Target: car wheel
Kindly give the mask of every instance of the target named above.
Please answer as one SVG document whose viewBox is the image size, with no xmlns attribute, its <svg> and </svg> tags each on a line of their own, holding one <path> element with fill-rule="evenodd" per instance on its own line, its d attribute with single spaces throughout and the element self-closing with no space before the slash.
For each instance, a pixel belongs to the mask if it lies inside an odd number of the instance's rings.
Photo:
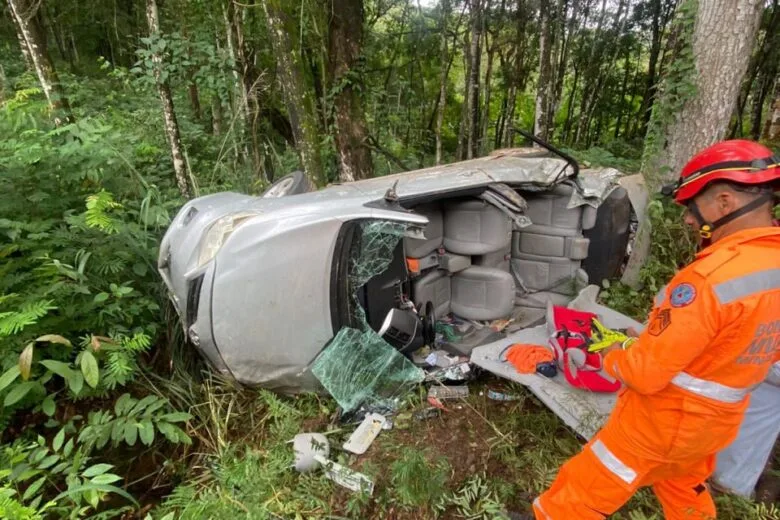
<svg viewBox="0 0 780 520">
<path fill-rule="evenodd" d="M 590 240 L 587 258 L 582 262 L 582 267 L 588 275 L 590 284 L 602 285 L 603 280 L 617 277 L 624 262 L 630 236 L 631 204 L 626 190 L 618 186 L 597 209 L 595 225 L 590 229 L 583 231 L 584 236 Z"/>
<path fill-rule="evenodd" d="M 302 171 L 295 171 L 290 174 L 285 176 L 271 184 L 272 185 L 261 194 L 261 198 L 276 198 L 310 192 L 313 188 L 310 181 Z"/>
</svg>

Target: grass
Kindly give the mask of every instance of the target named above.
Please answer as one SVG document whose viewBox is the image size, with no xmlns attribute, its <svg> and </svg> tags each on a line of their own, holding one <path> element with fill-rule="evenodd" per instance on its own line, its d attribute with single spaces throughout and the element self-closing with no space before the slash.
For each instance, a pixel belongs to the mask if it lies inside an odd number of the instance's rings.
<svg viewBox="0 0 780 520">
<path fill-rule="evenodd" d="M 309 518 L 478 519 L 502 518 L 504 510 L 527 510 L 531 500 L 551 483 L 560 465 L 580 449 L 582 442 L 524 388 L 488 375 L 470 384 L 471 394 L 467 400 L 449 405 L 450 411 L 428 420 L 398 421 L 392 430 L 382 431 L 365 455 L 358 457 L 339 450 L 354 427 L 337 425 L 332 401 L 311 395 L 288 399 L 266 391 L 243 391 L 231 402 L 219 385 L 204 383 L 205 396 L 213 401 L 214 417 L 222 418 L 222 448 L 211 452 L 213 435 L 203 435 L 202 452 L 190 455 L 191 467 L 174 492 L 152 511 L 155 520 L 173 512 L 175 518 L 228 520 L 245 519 Z M 287 442 L 300 431 L 327 432 L 331 447 L 331 459 L 367 475 L 376 483 L 373 495 L 354 493 L 334 484 L 319 471 L 298 475 L 292 468 L 292 448 Z M 717 497 L 719 518 L 729 520 L 766 520 L 780 518 L 778 511 L 727 495 Z M 613 518 L 631 520 L 662 519 L 660 507 L 650 491 L 642 490 Z M 519 401 L 500 402 L 487 399 L 488 388 L 521 396 Z M 411 406 L 424 406 L 416 400 Z"/>
</svg>

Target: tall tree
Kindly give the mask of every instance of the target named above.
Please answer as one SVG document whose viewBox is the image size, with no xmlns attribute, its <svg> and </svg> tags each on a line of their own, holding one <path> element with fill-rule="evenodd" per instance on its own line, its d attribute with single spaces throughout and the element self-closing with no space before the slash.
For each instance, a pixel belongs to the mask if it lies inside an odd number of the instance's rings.
<svg viewBox="0 0 780 520">
<path fill-rule="evenodd" d="M 658 77 L 658 67 L 662 44 L 662 38 L 664 34 L 670 18 L 679 0 L 649 0 L 649 4 L 645 5 L 651 12 L 650 35 L 650 46 L 648 58 L 648 67 L 641 110 L 643 127 L 642 133 L 645 134 L 650 118 L 655 95 L 655 90 Z"/>
<path fill-rule="evenodd" d="M 646 143 L 643 169 L 650 192 L 656 191 L 659 185 L 673 181 L 686 163 L 696 152 L 720 140 L 725 136 L 737 99 L 742 79 L 746 71 L 758 27 L 763 0 L 683 0 L 678 8 L 677 20 L 670 43 L 674 48 L 672 61 L 665 69 L 658 96 L 655 101 Z M 623 279 L 630 285 L 638 285 L 640 268 L 649 253 L 650 223 L 646 215 L 641 218 L 635 242 L 635 251 L 625 269 Z M 723 20 L 729 20 L 729 31 L 721 31 Z"/>
<path fill-rule="evenodd" d="M 447 82 L 451 60 L 449 56 L 447 37 L 447 22 L 450 11 L 450 7 L 449 0 L 441 0 L 440 7 L 441 12 L 439 28 L 440 32 L 440 66 L 439 95 L 437 109 L 435 133 L 435 164 L 440 164 L 442 159 L 442 131 L 446 106 L 447 92 Z"/>
<path fill-rule="evenodd" d="M 32 65 L 50 107 L 55 125 L 60 126 L 72 122 L 73 118 L 69 102 L 61 85 L 53 63 L 48 52 L 45 32 L 40 24 L 39 10 L 44 0 L 8 0 L 9 10 L 15 26 L 22 52 L 30 66 Z"/>
<path fill-rule="evenodd" d="M 299 157 L 307 176 L 317 185 L 324 185 L 326 181 L 323 171 L 319 144 L 320 136 L 315 108 L 314 90 L 306 83 L 301 55 L 296 36 L 298 31 L 294 22 L 285 10 L 286 1 L 280 0 L 262 0 L 278 70 L 278 79 L 282 89 Z"/>
<path fill-rule="evenodd" d="M 762 138 L 773 141 L 780 140 L 780 77 L 779 75 L 775 82 L 773 96 L 773 101 L 770 110 L 770 115 L 766 122 L 762 135 Z"/>
<path fill-rule="evenodd" d="M 360 57 L 363 40 L 364 13 L 362 0 L 332 0 L 329 24 L 329 53 L 331 90 L 336 92 L 333 103 L 336 127 L 336 146 L 339 157 L 339 177 L 342 182 L 348 182 L 373 176 L 373 166 L 370 148 L 367 146 L 368 134 L 359 79 L 360 74 L 356 70 Z"/>
<path fill-rule="evenodd" d="M 754 139 L 758 139 L 764 102 L 772 86 L 772 82 L 777 72 L 780 53 L 780 4 L 777 0 L 773 0 L 772 5 L 764 10 L 761 23 L 759 27 L 759 40 L 753 53 L 743 82 L 736 106 L 735 113 L 729 133 L 730 137 L 742 137 L 744 112 L 748 104 L 748 99 L 753 91 L 753 119 L 751 127 L 751 135 Z"/>
<path fill-rule="evenodd" d="M 156 0 L 146 0 L 146 17 L 152 45 L 152 59 L 155 79 L 162 107 L 166 136 L 171 150 L 174 172 L 180 193 L 185 198 L 190 198 L 192 194 L 189 178 L 190 178 L 184 154 L 179 127 L 176 115 L 170 87 L 167 77 L 163 75 L 163 58 L 161 53 L 160 42 L 161 37 L 158 10 Z"/>
<path fill-rule="evenodd" d="M 476 156 L 479 139 L 479 121 L 480 75 L 482 28 L 482 0 L 470 0 L 469 4 L 470 10 L 470 37 L 464 52 L 466 56 L 465 96 L 459 136 L 459 159 L 469 159 Z"/>
<path fill-rule="evenodd" d="M 251 162 L 253 174 L 268 181 L 269 175 L 265 172 L 264 155 L 260 139 L 260 103 L 258 97 L 260 74 L 257 69 L 255 53 L 246 40 L 244 26 L 245 7 L 229 0 L 222 7 L 226 33 L 227 46 L 231 61 L 236 65 L 232 68 L 234 81 L 233 110 L 236 127 L 236 152 L 243 162 Z"/>
<path fill-rule="evenodd" d="M 696 15 L 692 43 L 696 74 L 692 78 L 696 91 L 684 104 L 667 130 L 665 135 L 667 144 L 661 163 L 667 167 L 661 174 L 660 180 L 668 181 L 676 177 L 684 164 L 699 150 L 722 139 L 725 135 L 736 101 L 742 79 L 745 74 L 758 27 L 763 0 L 699 0 Z M 722 30 L 724 20 L 729 20 L 729 31 Z"/>
<path fill-rule="evenodd" d="M 485 0 L 471 0 L 472 16 L 472 26 L 470 52 L 471 54 L 471 62 L 469 72 L 468 105 L 468 139 L 467 158 L 472 158 L 477 155 L 479 139 L 479 131 L 480 109 L 479 103 L 480 95 L 480 85 L 482 26 L 482 2 Z"/>
<path fill-rule="evenodd" d="M 551 35 L 551 10 L 552 6 L 550 0 L 540 0 L 540 5 L 539 68 L 535 107 L 534 134 L 544 140 L 549 139 L 549 123 L 551 119 L 550 111 L 551 107 L 552 90 Z"/>
</svg>

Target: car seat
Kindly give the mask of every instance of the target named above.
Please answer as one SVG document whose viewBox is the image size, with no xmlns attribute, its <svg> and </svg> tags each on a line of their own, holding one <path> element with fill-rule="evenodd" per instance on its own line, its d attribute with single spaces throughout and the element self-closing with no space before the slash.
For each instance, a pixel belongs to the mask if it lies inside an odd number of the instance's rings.
<svg viewBox="0 0 780 520">
<path fill-rule="evenodd" d="M 581 261 L 587 257 L 589 240 L 583 236 L 582 230 L 592 228 L 595 222 L 596 209 L 589 206 L 567 207 L 574 189 L 571 185 L 562 184 L 550 191 L 526 197 L 528 205 L 527 215 L 534 224 L 512 233 L 511 271 L 518 288 L 516 302 L 518 306 L 536 309 L 544 309 L 549 301 L 556 305 L 566 305 L 588 282 L 587 274 L 581 267 Z"/>
<path fill-rule="evenodd" d="M 446 251 L 457 255 L 480 256 L 506 251 L 510 246 L 512 229 L 510 219 L 497 208 L 481 200 L 469 200 L 452 203 L 444 209 L 444 237 L 443 244 Z M 451 311 L 462 318 L 477 320 L 492 320 L 506 317 L 511 314 L 514 304 L 515 285 L 511 274 L 507 271 L 494 267 L 482 265 L 472 265 L 453 274 L 451 278 Z"/>
<path fill-rule="evenodd" d="M 412 279 L 412 291 L 414 304 L 419 307 L 424 306 L 426 302 L 431 302 L 434 307 L 435 316 L 440 317 L 450 313 L 451 288 L 448 273 L 438 269 L 441 261 L 440 257 L 443 241 L 443 214 L 438 204 L 426 204 L 414 208 L 415 212 L 428 218 L 429 222 L 424 231 L 424 239 L 404 237 L 404 244 L 405 254 Z"/>
</svg>

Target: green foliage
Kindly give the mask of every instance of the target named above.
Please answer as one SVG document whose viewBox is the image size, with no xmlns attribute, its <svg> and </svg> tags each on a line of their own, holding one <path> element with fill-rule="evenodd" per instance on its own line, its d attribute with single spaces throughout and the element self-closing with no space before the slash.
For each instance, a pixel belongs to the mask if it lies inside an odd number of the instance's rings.
<svg viewBox="0 0 780 520">
<path fill-rule="evenodd" d="M 491 520 L 501 517 L 504 512 L 504 507 L 501 503 L 495 490 L 491 488 L 490 481 L 484 473 L 470 476 L 457 491 L 448 493 L 442 496 L 436 505 L 436 510 L 443 512 L 449 507 L 455 508 L 457 517 L 469 520 Z"/>
<path fill-rule="evenodd" d="M 162 506 L 160 514 L 176 513 L 176 518 L 185 519 L 210 518 L 216 520 L 231 520 L 237 517 L 262 518 L 312 518 L 323 517 L 332 510 L 329 503 L 334 485 L 319 472 L 300 475 L 291 470 L 293 454 L 288 441 L 301 430 L 303 421 L 319 412 L 320 408 L 315 406 L 316 401 L 308 398 L 291 401 L 266 391 L 261 391 L 254 404 L 262 408 L 263 414 L 256 428 L 262 433 L 262 440 L 251 447 L 238 443 L 226 445 L 219 455 L 212 455 L 206 462 L 207 472 L 199 482 L 190 482 L 177 487 Z"/>
<path fill-rule="evenodd" d="M 656 186 L 661 178 L 668 173 L 668 166 L 664 166 L 663 151 L 666 146 L 666 132 L 681 112 L 687 101 L 695 97 L 697 93 L 696 81 L 697 73 L 693 51 L 693 34 L 699 0 L 682 0 L 675 12 L 675 17 L 670 31 L 669 44 L 671 56 L 663 76 L 657 88 L 656 96 L 646 137 L 643 159 L 644 173 L 650 182 L 651 187 Z"/>
<path fill-rule="evenodd" d="M 65 429 L 61 429 L 50 447 L 41 435 L 33 442 L 17 441 L 10 445 L 4 445 L 0 454 L 0 485 L 4 491 L 0 503 L 0 510 L 6 506 L 23 518 L 28 514 L 30 519 L 44 513 L 62 518 L 83 518 L 96 509 L 113 493 L 133 502 L 132 497 L 113 484 L 123 479 L 110 471 L 114 466 L 107 464 L 92 464 L 85 450 L 70 438 L 66 441 Z M 120 514 L 124 508 L 114 511 Z"/>
<path fill-rule="evenodd" d="M 390 466 L 391 480 L 401 504 L 414 507 L 418 507 L 434 503 L 438 497 L 443 494 L 449 476 L 450 466 L 446 459 L 431 461 L 426 457 L 426 453 L 417 449 L 409 449 L 402 454 L 400 458 Z"/>
<path fill-rule="evenodd" d="M 25 506 L 16 499 L 17 491 L 4 485 L 0 489 L 0 518 L 4 518 L 8 520 L 39 520 L 43 518 L 40 510 L 31 507 Z"/>
<path fill-rule="evenodd" d="M 78 442 L 89 452 L 93 447 L 99 450 L 104 448 L 109 443 L 115 448 L 123 443 L 134 447 L 138 439 L 144 446 L 151 446 L 155 439 L 155 432 L 162 434 L 169 442 L 191 444 L 191 438 L 176 424 L 191 420 L 191 414 L 183 412 L 172 412 L 167 400 L 154 395 L 150 395 L 138 400 L 128 394 L 124 394 L 115 402 L 113 415 L 108 409 L 89 413 L 86 423 L 78 435 Z"/>
<path fill-rule="evenodd" d="M 616 156 L 610 150 L 599 147 L 592 147 L 584 150 L 572 152 L 575 157 L 589 167 L 608 167 L 615 168 L 625 174 L 637 173 L 640 168 L 640 161 L 636 158 L 626 158 L 626 156 Z"/>
</svg>

